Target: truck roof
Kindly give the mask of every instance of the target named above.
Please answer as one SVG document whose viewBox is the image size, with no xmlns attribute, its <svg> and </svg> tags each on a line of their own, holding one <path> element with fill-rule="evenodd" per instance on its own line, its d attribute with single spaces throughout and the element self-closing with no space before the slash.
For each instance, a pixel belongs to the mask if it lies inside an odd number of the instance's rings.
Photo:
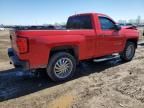
<svg viewBox="0 0 144 108">
<path fill-rule="evenodd" d="M 105 14 L 99 13 L 79 13 L 81 14 L 76 14 L 69 17 L 81 16 L 85 15 L 89 15 L 98 16 L 106 17 L 110 19 L 114 22 L 115 22 L 112 18 Z"/>
<path fill-rule="evenodd" d="M 81 14 L 76 14 L 69 17 L 78 16 L 87 15 L 91 15 L 104 16 L 108 17 L 110 16 L 100 13 L 79 13 Z"/>
</svg>

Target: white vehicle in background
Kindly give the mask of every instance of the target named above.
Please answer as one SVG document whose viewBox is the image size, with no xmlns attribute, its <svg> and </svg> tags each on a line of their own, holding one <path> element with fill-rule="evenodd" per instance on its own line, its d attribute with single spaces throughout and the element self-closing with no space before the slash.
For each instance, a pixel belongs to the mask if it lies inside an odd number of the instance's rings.
<svg viewBox="0 0 144 108">
<path fill-rule="evenodd" d="M 4 31 L 6 29 L 1 27 L 0 26 L 0 31 Z"/>
<path fill-rule="evenodd" d="M 6 29 L 4 27 L 0 25 L 0 31 L 4 31 Z"/>
</svg>

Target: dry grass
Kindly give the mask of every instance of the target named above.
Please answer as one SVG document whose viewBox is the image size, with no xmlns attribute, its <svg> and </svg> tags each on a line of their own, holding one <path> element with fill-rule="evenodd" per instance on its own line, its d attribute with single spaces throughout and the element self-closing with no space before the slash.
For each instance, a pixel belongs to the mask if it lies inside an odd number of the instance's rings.
<svg viewBox="0 0 144 108">
<path fill-rule="evenodd" d="M 3 61 L 8 61 L 7 50 L 10 46 L 9 33 L 8 31 L 0 31 L 0 59 L 1 63 Z"/>
</svg>

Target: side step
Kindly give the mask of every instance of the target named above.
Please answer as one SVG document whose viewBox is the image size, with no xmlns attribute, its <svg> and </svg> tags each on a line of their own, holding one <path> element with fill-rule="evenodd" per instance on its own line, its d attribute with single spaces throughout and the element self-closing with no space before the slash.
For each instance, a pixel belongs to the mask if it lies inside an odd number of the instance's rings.
<svg viewBox="0 0 144 108">
<path fill-rule="evenodd" d="M 92 60 L 95 62 L 99 62 L 111 60 L 116 59 L 120 57 L 119 54 L 114 54 L 112 55 L 103 57 L 103 58 L 96 59 Z"/>
</svg>

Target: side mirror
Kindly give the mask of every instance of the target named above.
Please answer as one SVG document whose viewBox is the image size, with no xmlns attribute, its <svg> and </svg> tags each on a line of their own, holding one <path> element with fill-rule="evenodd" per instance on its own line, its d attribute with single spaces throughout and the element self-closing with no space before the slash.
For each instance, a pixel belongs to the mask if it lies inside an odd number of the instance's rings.
<svg viewBox="0 0 144 108">
<path fill-rule="evenodd" d="M 121 26 L 116 24 L 115 26 L 115 30 L 119 31 L 120 29 L 121 31 Z"/>
</svg>

